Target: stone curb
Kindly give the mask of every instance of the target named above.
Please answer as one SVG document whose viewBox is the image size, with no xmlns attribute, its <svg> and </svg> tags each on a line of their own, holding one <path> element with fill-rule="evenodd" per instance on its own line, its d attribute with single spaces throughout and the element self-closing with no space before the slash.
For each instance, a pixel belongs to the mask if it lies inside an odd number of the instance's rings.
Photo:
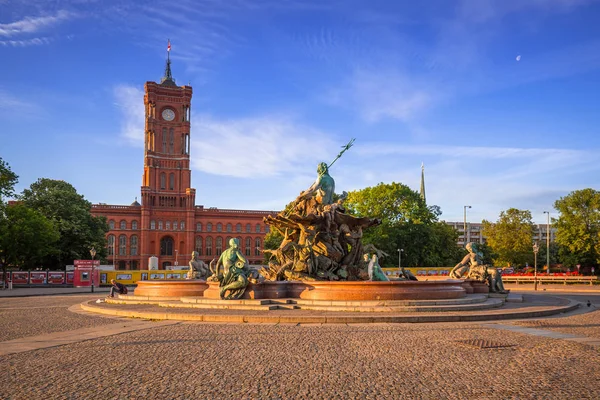
<svg viewBox="0 0 600 400">
<path fill-rule="evenodd" d="M 252 315 L 226 314 L 182 314 L 166 312 L 145 311 L 141 312 L 123 309 L 109 309 L 96 306 L 91 300 L 81 303 L 81 308 L 87 311 L 107 315 L 156 320 L 170 320 L 208 322 L 239 323 L 294 323 L 298 324 L 315 323 L 339 324 L 368 323 L 419 323 L 442 322 L 470 322 L 544 317 L 572 311 L 580 306 L 579 302 L 572 300 L 564 306 L 547 307 L 541 310 L 508 312 L 504 313 L 485 313 L 454 315 L 428 315 L 424 314 L 418 315 L 386 315 L 368 316 L 354 315 L 316 316 L 288 315 L 282 316 L 258 314 Z"/>
</svg>

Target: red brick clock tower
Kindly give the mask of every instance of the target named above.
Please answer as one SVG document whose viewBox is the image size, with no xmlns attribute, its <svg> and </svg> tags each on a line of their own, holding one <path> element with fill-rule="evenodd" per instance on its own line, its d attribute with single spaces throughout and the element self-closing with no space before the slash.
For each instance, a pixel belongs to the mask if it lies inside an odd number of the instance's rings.
<svg viewBox="0 0 600 400">
<path fill-rule="evenodd" d="M 106 216 L 110 229 L 107 235 L 108 262 L 113 263 L 118 270 L 135 270 L 148 268 L 148 257 L 157 256 L 160 269 L 175 265 L 186 266 L 192 251 L 197 251 L 201 259 L 207 262 L 219 256 L 226 247 L 231 237 L 239 238 L 240 248 L 251 264 L 263 263 L 262 245 L 268 229 L 262 218 L 276 211 L 232 210 L 195 205 L 195 189 L 191 188 L 190 151 L 192 87 L 188 86 L 177 86 L 171 74 L 170 58 L 167 58 L 165 73 L 160 83 L 146 81 L 144 101 L 145 111 L 144 161 L 141 191 L 141 205 L 137 200 L 129 206 L 121 205 L 96 204 L 92 206 L 92 214 Z"/>
<path fill-rule="evenodd" d="M 145 108 L 145 142 L 144 171 L 141 192 L 142 197 L 141 234 L 141 256 L 172 256 L 175 249 L 188 253 L 185 243 L 193 243 L 193 236 L 195 197 L 195 189 L 191 188 L 190 153 L 190 125 L 192 88 L 188 86 L 177 86 L 171 74 L 170 59 L 167 59 L 165 74 L 160 83 L 146 82 L 144 102 Z M 165 227 L 151 226 L 156 219 L 160 223 L 179 224 L 175 229 Z M 162 229 L 172 232 L 169 236 L 163 238 Z"/>
</svg>

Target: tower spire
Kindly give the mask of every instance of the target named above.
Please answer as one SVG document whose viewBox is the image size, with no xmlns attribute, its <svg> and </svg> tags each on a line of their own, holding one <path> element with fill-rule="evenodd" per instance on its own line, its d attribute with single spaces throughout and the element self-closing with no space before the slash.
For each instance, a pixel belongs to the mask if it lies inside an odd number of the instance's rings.
<svg viewBox="0 0 600 400">
<path fill-rule="evenodd" d="M 172 77 L 171 69 L 170 54 L 171 48 L 170 39 L 168 40 L 167 53 L 167 57 L 164 75 L 162 79 L 161 80 L 161 84 L 169 86 L 176 86 L 175 80 Z"/>
<path fill-rule="evenodd" d="M 424 171 L 424 163 L 422 162 L 421 170 L 421 174 L 420 193 L 420 197 L 424 200 L 422 201 L 426 202 L 425 188 Z"/>
</svg>

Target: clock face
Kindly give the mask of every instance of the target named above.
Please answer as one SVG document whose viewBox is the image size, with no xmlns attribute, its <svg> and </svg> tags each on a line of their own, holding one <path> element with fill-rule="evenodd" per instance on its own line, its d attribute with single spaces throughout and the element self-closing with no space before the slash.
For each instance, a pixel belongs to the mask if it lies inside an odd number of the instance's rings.
<svg viewBox="0 0 600 400">
<path fill-rule="evenodd" d="M 164 120 L 168 121 L 172 121 L 175 117 L 175 114 L 173 110 L 169 109 L 164 109 L 162 112 L 162 116 Z"/>
</svg>

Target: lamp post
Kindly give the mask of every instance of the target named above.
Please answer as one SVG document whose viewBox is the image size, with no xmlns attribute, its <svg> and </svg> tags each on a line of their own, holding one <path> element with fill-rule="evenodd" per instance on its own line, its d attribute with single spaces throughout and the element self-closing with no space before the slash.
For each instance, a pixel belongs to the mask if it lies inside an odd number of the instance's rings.
<svg viewBox="0 0 600 400">
<path fill-rule="evenodd" d="M 91 292 L 94 293 L 94 260 L 96 253 L 96 251 L 94 247 L 93 246 L 91 250 L 90 248 L 90 252 L 92 259 L 92 266 L 91 283 Z"/>
<path fill-rule="evenodd" d="M 550 254 L 549 250 L 550 242 L 550 213 L 549 211 L 545 211 L 542 213 L 547 214 L 547 240 L 546 263 L 548 270 L 548 275 L 550 272 Z"/>
<path fill-rule="evenodd" d="M 473 208 L 469 205 L 466 205 L 462 208 L 464 208 L 464 217 L 463 236 L 464 236 L 463 243 L 466 247 L 467 241 L 467 214 L 466 209 L 469 208 Z"/>
<path fill-rule="evenodd" d="M 399 278 L 402 274 L 402 268 L 401 264 L 402 258 L 402 254 L 404 251 L 404 249 L 397 249 L 399 256 L 399 272 L 398 270 Z"/>
<path fill-rule="evenodd" d="M 534 290 L 537 291 L 537 256 L 539 249 L 537 242 L 535 242 L 533 246 L 534 258 Z"/>
</svg>

